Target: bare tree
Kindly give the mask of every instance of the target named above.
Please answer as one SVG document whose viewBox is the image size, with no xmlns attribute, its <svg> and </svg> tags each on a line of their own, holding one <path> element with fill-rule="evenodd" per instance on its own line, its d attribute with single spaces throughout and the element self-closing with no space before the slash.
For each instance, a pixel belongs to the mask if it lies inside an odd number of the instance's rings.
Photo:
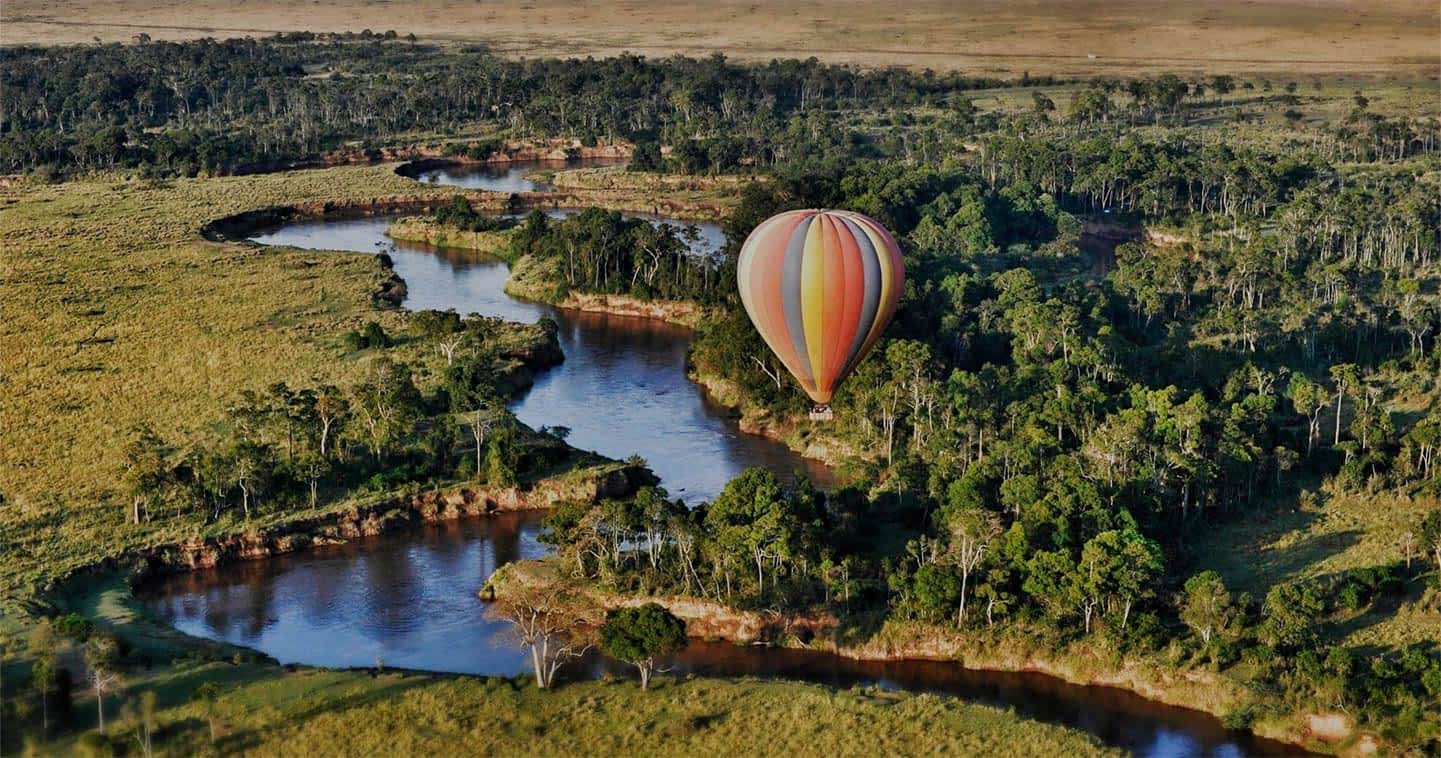
<svg viewBox="0 0 1441 758">
<path fill-rule="evenodd" d="M 478 407 L 472 412 L 471 425 L 472 435 L 476 444 L 476 452 L 475 471 L 478 478 L 484 469 L 483 464 L 484 440 L 493 423 L 490 419 L 486 418 L 482 407 Z"/>
<path fill-rule="evenodd" d="M 463 343 L 466 336 L 462 331 L 439 339 L 437 343 L 437 348 L 445 357 L 447 361 L 447 365 L 452 365 L 454 357 L 456 352 Z"/>
<path fill-rule="evenodd" d="M 1406 569 L 1408 573 L 1410 572 L 1413 558 L 1417 548 L 1418 542 L 1417 534 L 1415 529 L 1407 528 L 1401 535 L 1399 540 L 1403 553 L 1406 565 Z"/>
<path fill-rule="evenodd" d="M 554 586 L 539 586 L 527 584 L 516 588 L 495 603 L 492 613 L 510 622 L 515 639 L 530 650 L 538 687 L 550 690 L 557 672 L 567 661 L 582 656 L 590 646 L 574 632 L 581 620 L 571 611 L 572 599 L 561 589 Z"/>
<path fill-rule="evenodd" d="M 88 670 L 88 680 L 96 697 L 99 731 L 105 732 L 104 697 L 118 687 L 120 680 L 120 675 L 116 669 L 116 642 L 111 638 L 97 635 L 88 641 L 85 648 L 85 660 Z"/>
<path fill-rule="evenodd" d="M 951 514 L 947 521 L 947 526 L 951 536 L 949 547 L 944 559 L 960 568 L 962 576 L 960 603 L 957 616 L 957 626 L 963 625 L 965 620 L 966 602 L 970 576 L 980 565 L 989 549 L 990 542 L 1001 533 L 1000 521 L 996 514 L 980 508 L 964 507 Z"/>
</svg>

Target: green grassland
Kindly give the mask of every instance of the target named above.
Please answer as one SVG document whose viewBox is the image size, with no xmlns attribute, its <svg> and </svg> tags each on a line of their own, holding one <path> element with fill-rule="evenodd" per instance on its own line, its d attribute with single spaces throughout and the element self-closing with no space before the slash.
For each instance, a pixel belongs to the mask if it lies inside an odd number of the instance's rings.
<svg viewBox="0 0 1441 758">
<path fill-rule="evenodd" d="M 856 690 L 842 691 L 813 685 L 749 680 L 663 680 L 644 694 L 635 682 L 614 680 L 568 683 L 548 693 L 522 679 L 450 677 L 420 674 L 302 669 L 291 673 L 262 663 L 190 663 L 167 668 L 132 682 L 130 693 L 157 692 L 156 736 L 168 755 L 421 755 L 428 754 L 547 755 L 634 754 L 656 755 L 791 754 L 914 754 L 1109 755 L 1092 739 L 1065 728 L 1022 720 L 1005 711 L 938 696 Z M 206 709 L 189 702 L 190 692 L 202 681 L 220 682 L 223 694 L 213 710 L 218 738 L 210 742 Z M 114 742 L 133 742 L 134 720 L 111 729 Z M 56 754 L 72 752 L 77 744 L 67 741 L 46 746 Z M 93 701 L 75 703 L 84 713 L 93 708 Z"/>
<path fill-rule="evenodd" d="M 351 384 L 366 371 L 367 359 L 343 345 L 342 334 L 374 319 L 389 331 L 401 332 L 408 314 L 374 307 L 370 297 L 385 275 L 373 258 L 202 241 L 198 231 L 208 221 L 253 208 L 311 200 L 338 200 L 416 194 L 421 188 L 386 166 L 361 166 L 281 174 L 155 182 L 107 176 L 55 185 L 24 183 L 0 193 L 5 297 L 0 306 L 0 393 L 3 405 L 0 451 L 0 596 L 21 597 L 48 580 L 131 547 L 196 536 L 199 523 L 126 525 L 117 495 L 122 446 L 135 425 L 146 422 L 165 439 L 200 439 L 219 422 L 237 393 L 283 381 L 299 386 Z M 442 360 L 434 351 L 401 339 L 392 355 L 425 366 Z M 537 329 L 515 325 L 497 339 L 522 343 L 536 338 Z"/>
</svg>

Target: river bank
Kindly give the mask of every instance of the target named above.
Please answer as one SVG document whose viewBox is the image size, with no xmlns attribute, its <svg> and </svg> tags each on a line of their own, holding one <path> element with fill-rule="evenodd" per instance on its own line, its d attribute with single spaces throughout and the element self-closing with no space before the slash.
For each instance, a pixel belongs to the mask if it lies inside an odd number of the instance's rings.
<svg viewBox="0 0 1441 758">
<path fill-rule="evenodd" d="M 850 634 L 835 616 L 826 612 L 790 613 L 736 609 L 714 600 L 676 595 L 622 594 L 573 580 L 550 559 L 512 563 L 498 569 L 480 592 L 485 600 L 503 600 L 535 587 L 560 587 L 571 605 L 566 612 L 586 625 L 599 625 L 608 610 L 657 602 L 687 622 L 687 633 L 694 639 L 805 650 L 857 661 L 880 662 L 951 662 L 970 670 L 1042 674 L 1073 685 L 1121 690 L 1161 704 L 1200 712 L 1224 720 L 1232 713 L 1280 705 L 1255 696 L 1238 682 L 1230 681 L 1213 672 L 1196 669 L 1178 670 L 1152 660 L 1124 657 L 1095 645 L 1074 644 L 1061 650 L 983 632 L 968 634 L 952 629 L 914 622 L 891 621 L 862 639 L 845 639 Z M 1356 735 L 1344 713 L 1290 713 L 1256 718 L 1249 731 L 1270 744 L 1269 754 L 1303 750 L 1347 755 L 1372 753 L 1378 744 L 1374 735 Z"/>
</svg>

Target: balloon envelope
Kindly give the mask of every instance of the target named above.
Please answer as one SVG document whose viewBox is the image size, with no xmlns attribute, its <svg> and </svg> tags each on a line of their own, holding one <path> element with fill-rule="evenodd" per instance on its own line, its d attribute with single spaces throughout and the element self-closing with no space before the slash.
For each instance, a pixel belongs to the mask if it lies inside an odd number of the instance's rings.
<svg viewBox="0 0 1441 758">
<path fill-rule="evenodd" d="M 905 276 L 900 249 L 891 234 L 872 218 L 845 210 L 811 210 L 786 211 L 760 223 L 745 241 L 738 258 L 738 288 L 745 309 L 763 339 L 817 404 L 828 404 L 837 388 L 873 347 L 895 312 Z"/>
</svg>

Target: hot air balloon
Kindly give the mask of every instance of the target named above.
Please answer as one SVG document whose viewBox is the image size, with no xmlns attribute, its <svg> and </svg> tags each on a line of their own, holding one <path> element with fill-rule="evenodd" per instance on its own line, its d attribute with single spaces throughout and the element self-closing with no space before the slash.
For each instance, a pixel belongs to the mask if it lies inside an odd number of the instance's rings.
<svg viewBox="0 0 1441 758">
<path fill-rule="evenodd" d="M 812 418 L 829 418 L 828 404 L 839 386 L 874 346 L 895 312 L 905 279 L 900 249 L 892 236 L 878 221 L 851 211 L 809 209 L 783 212 L 759 224 L 745 241 L 738 258 L 738 288 L 745 310 L 763 339 L 816 404 Z"/>
</svg>

